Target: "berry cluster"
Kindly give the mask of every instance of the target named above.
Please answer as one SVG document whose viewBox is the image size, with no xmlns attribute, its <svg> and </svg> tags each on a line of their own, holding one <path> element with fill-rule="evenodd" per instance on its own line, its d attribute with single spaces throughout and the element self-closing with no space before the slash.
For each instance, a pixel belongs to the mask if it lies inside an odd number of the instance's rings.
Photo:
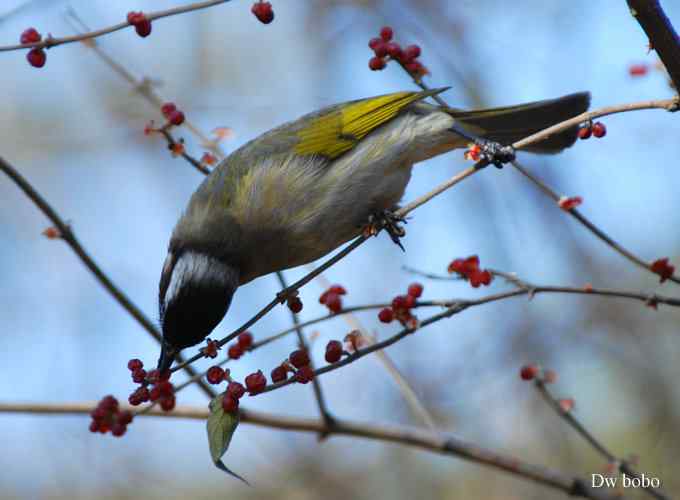
<svg viewBox="0 0 680 500">
<path fill-rule="evenodd" d="M 660 283 L 662 283 L 673 276 L 675 268 L 673 265 L 669 264 L 669 257 L 659 259 L 655 260 L 650 266 L 651 271 L 659 275 L 660 277 Z"/>
<path fill-rule="evenodd" d="M 99 401 L 97 407 L 89 413 L 92 418 L 89 429 L 93 433 L 97 432 L 104 434 L 110 431 L 113 436 L 119 437 L 125 434 L 127 427 L 133 420 L 133 416 L 131 412 L 126 410 L 120 411 L 117 399 L 111 395 L 107 395 Z"/>
<path fill-rule="evenodd" d="M 141 385 L 133 391 L 128 398 L 129 404 L 136 406 L 149 401 L 156 402 L 157 400 L 164 411 L 170 411 L 174 409 L 176 402 L 173 385 L 169 380 L 172 373 L 168 370 L 162 373 L 155 369 L 148 371 L 144 370 L 142 361 L 138 359 L 131 359 L 128 363 L 128 368 L 131 372 L 132 381 Z M 150 390 L 147 385 L 153 384 Z"/>
<path fill-rule="evenodd" d="M 253 341 L 253 335 L 247 331 L 240 334 L 237 339 L 236 342 L 230 345 L 227 351 L 229 358 L 234 360 L 238 359 L 247 351 L 252 347 Z"/>
<path fill-rule="evenodd" d="M 379 320 L 384 323 L 390 323 L 396 318 L 402 325 L 411 328 L 417 328 L 417 319 L 410 311 L 417 305 L 416 300 L 422 295 L 423 289 L 423 285 L 419 283 L 413 283 L 408 287 L 406 295 L 398 295 L 392 299 L 391 307 L 382 309 L 378 314 Z"/>
<path fill-rule="evenodd" d="M 127 22 L 135 27 L 135 30 L 140 37 L 146 37 L 150 35 L 152 30 L 151 22 L 146 16 L 143 12 L 134 12 L 132 11 L 127 13 Z"/>
<path fill-rule="evenodd" d="M 606 134 L 606 127 L 602 122 L 598 121 L 594 123 L 587 123 L 581 126 L 578 130 L 578 137 L 583 140 L 587 139 L 591 137 L 591 135 L 597 138 L 603 138 Z"/>
<path fill-rule="evenodd" d="M 261 0 L 254 3 L 251 9 L 251 11 L 255 16 L 258 20 L 264 24 L 270 24 L 274 19 L 274 13 L 270 2 Z"/>
<path fill-rule="evenodd" d="M 28 52 L 26 57 L 30 65 L 37 68 L 40 68 L 44 66 L 46 61 L 46 52 L 41 48 L 35 47 Z M 42 41 L 42 35 L 34 28 L 30 27 L 23 31 L 20 36 L 20 43 L 25 44 L 36 43 Z"/>
<path fill-rule="evenodd" d="M 417 45 L 410 45 L 402 49 L 400 45 L 393 41 L 393 29 L 388 26 L 384 26 L 380 31 L 379 37 L 372 38 L 369 42 L 368 47 L 374 51 L 375 56 L 369 60 L 369 68 L 374 71 L 381 70 L 385 68 L 389 60 L 395 60 L 416 80 L 429 73 L 427 69 L 418 59 L 421 54 L 421 48 Z"/>
<path fill-rule="evenodd" d="M 582 197 L 578 196 L 568 197 L 562 196 L 558 201 L 558 206 L 565 211 L 569 211 L 573 209 L 582 204 L 583 200 Z"/>
<path fill-rule="evenodd" d="M 471 286 L 477 289 L 480 285 L 484 285 L 488 286 L 492 281 L 493 277 L 490 271 L 480 269 L 479 264 L 479 259 L 477 255 L 473 255 L 464 259 L 460 258 L 456 259 L 449 264 L 448 269 L 449 274 L 456 272 L 463 278 L 469 281 Z"/>
<path fill-rule="evenodd" d="M 222 400 L 222 407 L 225 412 L 232 413 L 238 409 L 239 405 L 239 400 L 242 398 L 246 391 L 245 387 L 241 383 L 234 381 L 230 381 L 224 394 Z M 246 378 L 247 383 L 248 378 Z"/>
<path fill-rule="evenodd" d="M 299 383 L 305 384 L 314 379 L 314 371 L 311 365 L 311 361 L 308 352 L 303 349 L 299 349 L 290 353 L 289 358 L 272 370 L 270 375 L 273 383 L 277 383 L 287 381 L 289 372 L 293 374 L 293 379 Z"/>
<path fill-rule="evenodd" d="M 343 286 L 339 285 L 333 285 L 327 290 L 322 293 L 319 298 L 319 303 L 325 305 L 329 310 L 329 312 L 337 314 L 342 310 L 342 300 L 341 296 L 347 294 L 346 290 Z"/>
<path fill-rule="evenodd" d="M 392 307 L 382 308 L 378 314 L 378 319 L 384 323 L 391 323 L 395 318 L 404 326 L 408 328 L 416 328 L 418 325 L 418 319 L 410 312 L 416 305 L 416 301 L 423 293 L 423 286 L 419 283 L 413 283 L 409 285 L 406 295 L 398 295 L 392 299 Z"/>
<path fill-rule="evenodd" d="M 168 126 L 171 125 L 178 126 L 185 122 L 185 116 L 183 112 L 176 107 L 175 103 L 168 102 L 161 105 L 161 111 L 163 115 L 167 120 Z"/>
</svg>

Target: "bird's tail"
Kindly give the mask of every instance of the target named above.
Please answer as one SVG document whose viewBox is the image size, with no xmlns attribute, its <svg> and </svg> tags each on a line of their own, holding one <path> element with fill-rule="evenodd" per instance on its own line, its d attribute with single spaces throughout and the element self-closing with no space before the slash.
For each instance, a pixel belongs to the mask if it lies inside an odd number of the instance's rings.
<svg viewBox="0 0 680 500">
<path fill-rule="evenodd" d="M 467 111 L 450 108 L 444 110 L 454 118 L 458 127 L 473 135 L 508 145 L 532 134 L 573 117 L 586 111 L 590 104 L 590 94 L 586 92 L 580 92 L 553 99 L 540 101 L 512 106 Z M 525 148 L 526 151 L 538 153 L 556 153 L 570 146 L 576 141 L 578 126 L 574 126 L 564 131 L 550 136 L 546 139 Z"/>
</svg>

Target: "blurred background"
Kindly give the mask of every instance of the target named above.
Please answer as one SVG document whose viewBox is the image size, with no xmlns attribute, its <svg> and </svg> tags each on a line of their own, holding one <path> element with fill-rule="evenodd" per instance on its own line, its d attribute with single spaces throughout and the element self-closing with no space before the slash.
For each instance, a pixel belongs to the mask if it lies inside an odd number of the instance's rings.
<svg viewBox="0 0 680 500">
<path fill-rule="evenodd" d="M 420 43 L 431 86 L 453 86 L 443 97 L 460 107 L 515 104 L 590 89 L 594 107 L 672 96 L 666 77 L 659 70 L 639 79 L 629 76 L 630 64 L 657 62 L 623 1 L 521 2 L 422 0 L 272 1 L 277 19 L 265 27 L 250 14 L 251 1 L 241 1 L 154 22 L 152 35 L 144 40 L 127 29 L 99 39 L 102 48 L 138 78 L 151 77 L 164 99 L 173 101 L 205 132 L 229 126 L 236 136 L 222 145 L 228 152 L 270 127 L 331 103 L 415 87 L 394 64 L 381 72 L 368 71 L 368 42 L 384 24 L 393 26 L 399 44 Z M 658 311 L 621 299 L 541 294 L 474 308 L 422 331 L 387 350 L 442 430 L 524 460 L 582 476 L 604 471 L 607 464 L 542 402 L 536 392 L 518 378 L 519 367 L 530 360 L 558 371 L 555 394 L 576 399 L 576 416 L 616 454 L 639 456 L 639 470 L 660 479 L 668 493 L 679 495 L 680 411 L 678 311 L 660 305 Z M 334 437 L 319 445 L 315 435 L 240 426 L 224 462 L 255 485 L 246 487 L 212 467 L 202 421 L 137 418 L 122 440 L 88 433 L 89 418 L 0 414 L 5 451 L 0 456 L 0 498 L 231 498 L 256 499 L 558 498 L 564 495 L 529 482 L 457 459 L 365 440 Z M 44 69 L 30 68 L 23 52 L 1 53 L 2 135 L 0 153 L 32 183 L 70 224 L 95 260 L 147 315 L 156 320 L 158 279 L 171 229 L 203 175 L 169 154 L 162 138 L 143 135 L 144 125 L 161 115 L 83 44 L 50 49 Z M 463 282 L 429 281 L 406 273 L 403 265 L 441 274 L 453 258 L 478 253 L 484 266 L 511 272 L 539 284 L 606 287 L 675 295 L 674 284 L 662 284 L 603 245 L 512 169 L 487 169 L 414 212 L 402 252 L 384 236 L 367 243 L 324 275 L 347 288 L 346 306 L 387 301 L 417 279 L 425 284 L 424 299 L 476 297 L 510 288 L 500 280 L 476 291 Z M 0 365 L 0 402 L 93 402 L 109 392 L 124 401 L 133 387 L 125 363 L 135 356 L 153 365 L 159 347 L 95 280 L 63 242 L 40 235 L 50 223 L 7 177 L 0 176 Z M 677 227 L 680 146 L 676 116 L 658 110 L 606 117 L 607 138 L 584 141 L 558 157 L 523 157 L 529 168 L 560 192 L 584 197 L 583 214 L 647 261 L 666 256 L 677 265 L 680 243 Z M 320 378 L 330 408 L 339 418 L 420 426 L 393 381 L 373 355 Z M 0 44 L 14 44 L 27 26 L 58 36 L 74 33 L 64 14 L 69 6 L 94 29 L 120 22 L 130 10 L 154 11 L 185 4 L 179 1 L 3 1 L 0 5 Z M 223 337 L 268 302 L 279 288 L 275 277 L 263 277 L 240 289 L 214 338 Z M 310 386 L 291 386 L 244 402 L 247 408 L 298 416 L 318 414 Z M 421 195 L 467 165 L 458 151 L 416 167 L 405 200 Z M 290 336 L 231 365 L 237 380 L 260 368 L 267 373 L 293 349 L 296 339 Z M 342 339 L 350 328 L 341 318 L 306 330 L 317 335 L 312 354 L 321 363 L 327 339 Z M 251 329 L 257 340 L 290 326 L 289 311 L 279 307 Z M 325 313 L 316 299 L 324 287 L 315 281 L 301 290 L 304 320 Z M 369 312 L 358 315 L 365 327 L 382 339 L 398 330 Z M 206 405 L 205 395 L 194 387 L 178 395 L 178 404 Z M 199 142 L 184 128 L 187 150 L 199 158 L 203 152 Z M 680 4 L 666 1 L 667 15 L 680 26 Z M 309 270 L 300 268 L 286 272 L 290 282 Z"/>
</svg>

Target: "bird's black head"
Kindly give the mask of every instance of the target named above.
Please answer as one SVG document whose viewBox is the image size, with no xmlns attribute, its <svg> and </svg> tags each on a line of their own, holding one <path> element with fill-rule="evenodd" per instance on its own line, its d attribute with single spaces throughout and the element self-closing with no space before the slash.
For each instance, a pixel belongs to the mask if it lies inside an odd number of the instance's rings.
<svg viewBox="0 0 680 500">
<path fill-rule="evenodd" d="M 198 344 L 209 335 L 222 319 L 228 310 L 232 297 L 238 285 L 238 270 L 218 259 L 196 251 L 185 250 L 177 253 L 169 252 L 164 265 L 159 286 L 159 307 L 163 336 L 163 343 L 158 368 L 162 372 L 170 367 L 175 355 L 184 348 Z"/>
</svg>

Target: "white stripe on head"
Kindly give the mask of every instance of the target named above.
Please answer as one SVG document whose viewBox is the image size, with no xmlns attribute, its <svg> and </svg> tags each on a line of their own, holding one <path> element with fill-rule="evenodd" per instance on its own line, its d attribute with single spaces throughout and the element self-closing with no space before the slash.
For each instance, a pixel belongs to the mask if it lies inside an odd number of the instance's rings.
<svg viewBox="0 0 680 500">
<path fill-rule="evenodd" d="M 183 251 L 172 269 L 170 281 L 163 299 L 165 310 L 168 304 L 174 300 L 185 286 L 190 283 L 201 284 L 207 287 L 211 286 L 218 286 L 222 287 L 231 283 L 235 280 L 233 268 L 226 265 L 220 261 L 203 253 L 192 251 Z M 163 269 L 170 265 L 174 256 L 169 254 Z"/>
</svg>

